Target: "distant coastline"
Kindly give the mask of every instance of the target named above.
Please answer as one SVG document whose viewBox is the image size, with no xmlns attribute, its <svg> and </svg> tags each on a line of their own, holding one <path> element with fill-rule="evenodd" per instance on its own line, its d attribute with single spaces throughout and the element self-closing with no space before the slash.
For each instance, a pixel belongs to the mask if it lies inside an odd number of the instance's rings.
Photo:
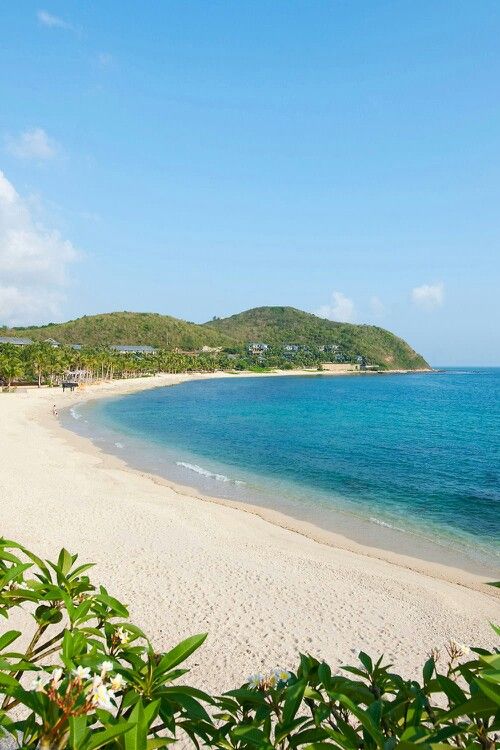
<svg viewBox="0 0 500 750">
<path fill-rule="evenodd" d="M 334 364 L 354 364 L 361 368 L 388 370 L 395 369 L 410 370 L 427 369 L 430 365 L 408 343 L 391 332 L 378 326 L 334 321 L 288 306 L 268 306 L 249 309 L 226 318 L 215 318 L 200 325 L 169 316 L 152 313 L 117 312 L 86 316 L 64 323 L 0 329 L 0 346 L 7 344 L 20 347 L 28 347 L 33 344 L 55 348 L 64 347 L 68 353 L 80 351 L 79 359 L 92 370 L 92 355 L 98 353 L 118 354 L 124 358 L 133 355 L 145 367 L 150 363 L 156 372 L 162 371 L 161 362 L 156 363 L 154 359 L 167 360 L 176 367 L 167 371 L 233 369 L 243 370 L 256 367 L 293 369 Z"/>
</svg>

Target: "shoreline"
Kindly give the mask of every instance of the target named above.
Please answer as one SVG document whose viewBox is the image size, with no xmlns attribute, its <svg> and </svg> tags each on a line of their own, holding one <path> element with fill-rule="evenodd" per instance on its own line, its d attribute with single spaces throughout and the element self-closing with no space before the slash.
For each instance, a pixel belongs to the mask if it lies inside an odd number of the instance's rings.
<svg viewBox="0 0 500 750">
<path fill-rule="evenodd" d="M 274 508 L 247 501 L 219 497 L 205 492 L 193 486 L 175 481 L 168 477 L 140 468 L 114 452 L 106 451 L 89 437 L 82 435 L 66 426 L 58 418 L 58 425 L 66 434 L 66 440 L 72 442 L 69 436 L 76 437 L 75 447 L 97 453 L 105 466 L 111 466 L 146 477 L 157 485 L 169 488 L 178 495 L 231 508 L 260 518 L 266 522 L 300 535 L 320 544 L 387 562 L 410 570 L 496 596 L 496 590 L 484 585 L 487 581 L 496 579 L 500 571 L 486 572 L 486 566 L 468 557 L 468 563 L 477 569 L 472 570 L 441 560 L 457 555 L 455 551 L 427 537 L 378 526 L 361 517 L 354 517 L 353 524 L 371 529 L 381 542 L 380 546 L 361 542 L 347 534 L 330 530 L 302 518 L 298 518 Z M 229 375 L 225 372 L 170 375 L 160 375 L 155 377 L 170 379 L 167 383 L 149 383 L 151 378 L 134 379 L 129 388 L 125 386 L 115 389 L 109 394 L 103 392 L 86 394 L 65 409 L 83 403 L 104 398 L 112 398 L 154 388 L 169 387 L 185 382 L 196 380 L 230 377 L 246 377 L 301 376 L 308 375 L 333 376 L 366 374 L 373 375 L 382 373 L 361 373 L 353 371 L 314 372 L 306 371 L 281 371 L 266 373 L 240 372 Z M 413 548 L 420 543 L 428 554 L 435 554 L 434 560 L 401 551 L 401 545 L 408 540 L 410 536 Z M 406 371 L 387 371 L 383 374 L 406 374 Z M 105 387 L 122 381 L 114 381 L 96 387 Z M 339 510 L 336 515 L 347 516 L 346 512 Z M 48 419 L 45 426 L 51 426 Z"/>
<path fill-rule="evenodd" d="M 453 638 L 472 645 L 493 646 L 497 640 L 488 623 L 498 619 L 500 591 L 484 585 L 480 577 L 430 562 L 421 570 L 415 569 L 415 561 L 400 555 L 366 555 L 366 551 L 339 538 L 337 547 L 313 538 L 316 529 L 291 530 L 288 517 L 270 519 L 249 509 L 170 487 L 166 481 L 129 467 L 119 458 L 99 450 L 90 441 L 64 428 L 51 414 L 53 403 L 60 409 L 81 402 L 214 375 L 165 375 L 89 387 L 84 394 L 72 394 L 46 388 L 0 395 L 0 454 L 9 470 L 0 472 L 0 513 L 3 536 L 18 540 L 43 557 L 54 557 L 62 546 L 80 554 L 80 562 L 96 562 L 93 579 L 130 606 L 131 619 L 146 630 L 161 650 L 196 632 L 209 632 L 207 642 L 197 656 L 191 682 L 204 689 L 224 689 L 244 681 L 247 674 L 281 665 L 294 667 L 300 651 L 324 658 L 334 666 L 355 662 L 359 649 L 378 657 L 382 652 L 406 676 L 417 675 L 431 648 Z"/>
</svg>

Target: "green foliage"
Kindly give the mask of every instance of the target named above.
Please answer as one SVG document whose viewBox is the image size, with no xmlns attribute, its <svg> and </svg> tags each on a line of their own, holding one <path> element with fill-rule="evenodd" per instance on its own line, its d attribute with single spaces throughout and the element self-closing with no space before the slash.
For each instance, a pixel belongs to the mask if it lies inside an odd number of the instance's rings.
<svg viewBox="0 0 500 750">
<path fill-rule="evenodd" d="M 333 322 L 290 307 L 263 307 L 249 310 L 225 319 L 214 319 L 202 325 L 187 322 L 172 317 L 149 313 L 118 312 L 84 317 L 65 323 L 44 326 L 6 330 L 6 335 L 26 336 L 37 341 L 53 338 L 63 344 L 80 343 L 86 348 L 107 347 L 114 344 L 148 345 L 170 351 L 177 348 L 186 351 L 200 350 L 203 346 L 222 347 L 226 354 L 241 355 L 247 363 L 248 358 L 246 350 L 248 343 L 254 341 L 267 343 L 272 349 L 266 356 L 266 366 L 285 366 L 288 361 L 289 367 L 316 366 L 322 361 L 331 361 L 331 356 L 319 356 L 319 346 L 338 345 L 342 354 L 339 361 L 354 361 L 357 356 L 363 356 L 366 361 L 383 369 L 415 369 L 428 367 L 427 362 L 405 342 L 388 331 L 375 326 Z M 285 344 L 301 344 L 301 352 L 287 358 L 283 350 Z"/>
<path fill-rule="evenodd" d="M 20 381 L 31 383 L 54 385 L 66 379 L 65 372 L 80 371 L 81 379 L 88 382 L 151 375 L 161 372 L 175 373 L 184 372 L 210 372 L 232 368 L 235 364 L 222 353 L 211 355 L 199 354 L 199 355 L 160 350 L 151 355 L 121 354 L 108 349 L 90 348 L 75 350 L 69 347 L 54 348 L 48 343 L 36 343 L 20 348 L 7 344 L 0 344 L 0 380 L 7 386 Z M 252 363 L 248 360 L 244 366 Z"/>
<path fill-rule="evenodd" d="M 297 344 L 313 348 L 326 345 L 338 344 L 349 360 L 359 354 L 372 364 L 389 369 L 416 369 L 429 367 L 424 359 L 405 342 L 388 331 L 376 326 L 334 322 L 290 307 L 259 307 L 226 318 L 208 322 L 204 327 L 216 330 L 239 343 L 244 344 L 252 341 L 267 343 L 277 350 L 288 344 Z"/>
<path fill-rule="evenodd" d="M 34 340 L 42 341 L 52 338 L 63 344 L 81 344 L 87 347 L 100 347 L 121 344 L 137 345 L 144 344 L 159 348 L 172 349 L 177 347 L 187 350 L 194 350 L 205 346 L 220 346 L 231 345 L 232 341 L 224 335 L 216 331 L 211 331 L 202 326 L 168 316 L 150 313 L 114 312 L 112 313 L 81 317 L 75 320 L 59 324 L 51 324 L 39 327 L 17 328 L 6 331 L 5 335 L 26 336 Z"/>
<path fill-rule="evenodd" d="M 357 666 L 346 666 L 334 674 L 327 664 L 302 654 L 296 674 L 280 670 L 251 677 L 242 686 L 215 698 L 184 683 L 184 663 L 204 642 L 205 634 L 190 637 L 167 652 L 157 654 L 144 632 L 129 621 L 127 607 L 101 587 L 96 588 L 88 578 L 89 564 L 77 565 L 77 557 L 62 549 L 56 562 L 45 561 L 15 542 L 0 540 L 0 617 L 8 619 L 11 611 L 20 607 L 32 617 L 33 631 L 30 640 L 18 630 L 4 630 L 0 636 L 0 738 L 11 735 L 21 747 L 46 750 L 96 750 L 101 747 L 122 750 L 151 750 L 163 748 L 180 739 L 202 746 L 231 750 L 325 750 L 330 747 L 345 750 L 441 750 L 448 747 L 492 750 L 497 747 L 500 728 L 500 650 L 471 649 L 450 640 L 441 654 L 435 649 L 423 666 L 422 680 L 407 680 L 392 671 L 382 658 L 375 661 L 361 651 Z"/>
<path fill-rule="evenodd" d="M 176 684 L 187 671 L 178 667 L 204 642 L 205 634 L 190 637 L 168 652 L 158 655 L 142 630 L 128 621 L 128 609 L 102 587 L 96 588 L 87 576 L 91 565 L 77 565 L 77 557 L 62 549 L 56 562 L 45 562 L 15 542 L 0 540 L 0 617 L 8 618 L 11 610 L 21 607 L 30 613 L 33 623 L 33 632 L 28 644 L 20 650 L 13 650 L 13 644 L 23 635 L 18 630 L 6 630 L 0 637 L 0 733 L 13 735 L 24 748 L 70 748 L 74 750 L 94 750 L 101 747 L 141 750 L 164 747 L 181 733 L 191 737 L 195 743 L 208 740 L 212 726 L 204 705 L 211 705 L 212 699 L 200 690 Z"/>
<path fill-rule="evenodd" d="M 23 362 L 13 346 L 10 350 L 0 351 L 0 378 L 8 389 L 13 382 L 23 377 L 24 371 Z"/>
</svg>

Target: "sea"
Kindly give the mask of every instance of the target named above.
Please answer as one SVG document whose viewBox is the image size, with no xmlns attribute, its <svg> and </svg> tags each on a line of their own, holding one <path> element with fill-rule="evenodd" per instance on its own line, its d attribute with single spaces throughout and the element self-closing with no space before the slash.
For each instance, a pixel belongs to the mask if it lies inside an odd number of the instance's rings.
<svg viewBox="0 0 500 750">
<path fill-rule="evenodd" d="M 133 466 L 209 495 L 272 510 L 361 543 L 459 567 L 495 578 L 500 577 L 500 368 L 463 368 L 422 373 L 328 376 L 319 374 L 276 377 L 224 377 L 200 380 L 79 404 L 64 412 L 65 425 L 94 441 L 101 449 L 119 456 Z"/>
</svg>

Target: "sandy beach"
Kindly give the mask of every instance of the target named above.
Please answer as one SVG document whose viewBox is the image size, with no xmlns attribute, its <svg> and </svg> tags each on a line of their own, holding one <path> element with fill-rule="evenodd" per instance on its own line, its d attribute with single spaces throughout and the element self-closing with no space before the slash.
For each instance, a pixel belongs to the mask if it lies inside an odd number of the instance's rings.
<svg viewBox="0 0 500 750">
<path fill-rule="evenodd" d="M 485 585 L 483 577 L 390 552 L 372 550 L 333 535 L 323 538 L 313 527 L 292 528 L 288 520 L 206 499 L 131 468 L 115 457 L 102 454 L 91 442 L 64 429 L 51 413 L 54 403 L 59 410 L 80 400 L 130 392 L 141 388 L 176 384 L 194 376 L 164 375 L 87 387 L 84 393 L 64 394 L 58 389 L 32 388 L 0 396 L 0 490 L 1 534 L 26 544 L 42 556 L 52 556 L 63 546 L 80 553 L 81 561 L 97 562 L 94 578 L 130 606 L 131 618 L 151 634 L 157 649 L 166 649 L 194 632 L 209 632 L 207 642 L 192 662 L 191 684 L 218 691 L 240 684 L 249 673 L 276 666 L 293 667 L 301 650 L 325 658 L 334 666 L 352 661 L 361 648 L 376 656 L 383 652 L 406 676 L 416 674 L 430 649 L 451 637 L 469 644 L 492 646 L 496 640 L 488 622 L 500 619 L 499 591 Z"/>
</svg>

